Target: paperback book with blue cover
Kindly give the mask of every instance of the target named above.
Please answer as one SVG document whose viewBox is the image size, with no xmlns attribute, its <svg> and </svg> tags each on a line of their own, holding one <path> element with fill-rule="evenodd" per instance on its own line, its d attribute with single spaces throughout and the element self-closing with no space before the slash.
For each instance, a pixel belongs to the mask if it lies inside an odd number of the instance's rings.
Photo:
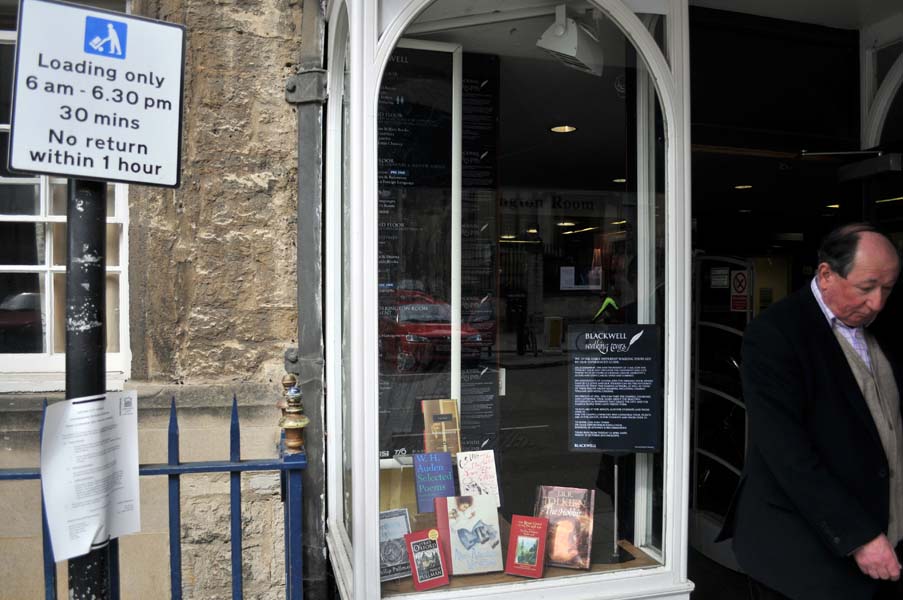
<svg viewBox="0 0 903 600">
<path fill-rule="evenodd" d="M 414 478 L 418 509 L 420 513 L 434 512 L 434 498 L 439 497 L 454 496 L 455 492 L 454 473 L 453 475 L 451 454 L 446 452 L 439 452 L 435 453 L 413 454 Z"/>
</svg>

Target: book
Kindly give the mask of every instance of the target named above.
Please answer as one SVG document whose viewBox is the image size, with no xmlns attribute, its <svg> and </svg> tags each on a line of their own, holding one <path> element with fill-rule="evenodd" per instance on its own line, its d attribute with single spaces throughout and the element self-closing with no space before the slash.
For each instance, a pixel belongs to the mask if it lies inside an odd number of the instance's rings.
<svg viewBox="0 0 903 600">
<path fill-rule="evenodd" d="M 454 454 L 460 451 L 460 433 L 457 401 L 453 399 L 430 399 L 420 401 L 424 422 L 424 452 L 447 452 Z"/>
<path fill-rule="evenodd" d="M 449 574 L 446 561 L 439 543 L 439 533 L 437 529 L 426 529 L 404 535 L 404 539 L 413 580 L 414 588 L 419 591 L 435 588 L 449 583 Z"/>
<path fill-rule="evenodd" d="M 380 560 L 380 581 L 386 581 L 403 578 L 411 575 L 410 565 L 406 556 L 404 535 L 410 533 L 410 525 L 409 514 L 406 508 L 380 512 L 379 542 Z"/>
<path fill-rule="evenodd" d="M 579 569 L 590 569 L 590 555 L 592 538 L 595 490 L 556 486 L 538 486 L 534 516 L 547 518 L 549 522 L 546 547 L 546 563 L 551 566 Z"/>
<path fill-rule="evenodd" d="M 512 575 L 534 578 L 541 578 L 543 574 L 546 542 L 549 520 L 542 517 L 533 517 L 521 515 L 513 515 L 512 518 L 505 572 Z"/>
<path fill-rule="evenodd" d="M 461 496 L 489 495 L 494 497 L 496 502 L 496 508 L 501 506 L 494 450 L 485 450 L 482 451 L 458 452 L 457 457 L 459 488 Z"/>
<path fill-rule="evenodd" d="M 434 504 L 433 499 L 437 497 L 455 496 L 455 487 L 452 467 L 451 454 L 445 452 L 413 454 L 413 466 L 418 513 L 434 512 Z"/>
<path fill-rule="evenodd" d="M 503 567 L 498 511 L 493 496 L 452 496 L 435 498 L 436 522 L 444 552 L 449 558 L 449 573 L 459 575 L 501 571 Z"/>
</svg>

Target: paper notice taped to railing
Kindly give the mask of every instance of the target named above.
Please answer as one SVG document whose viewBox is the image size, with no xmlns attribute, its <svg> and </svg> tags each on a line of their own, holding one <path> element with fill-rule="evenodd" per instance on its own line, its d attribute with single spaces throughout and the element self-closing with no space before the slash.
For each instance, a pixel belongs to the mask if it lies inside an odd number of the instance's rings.
<svg viewBox="0 0 903 600">
<path fill-rule="evenodd" d="M 60 561 L 86 554 L 94 547 L 102 546 L 110 539 L 140 531 L 139 476 L 137 430 L 137 393 L 129 391 L 72 399 L 50 405 L 46 411 L 41 450 L 41 478 L 48 525 L 55 560 Z"/>
</svg>

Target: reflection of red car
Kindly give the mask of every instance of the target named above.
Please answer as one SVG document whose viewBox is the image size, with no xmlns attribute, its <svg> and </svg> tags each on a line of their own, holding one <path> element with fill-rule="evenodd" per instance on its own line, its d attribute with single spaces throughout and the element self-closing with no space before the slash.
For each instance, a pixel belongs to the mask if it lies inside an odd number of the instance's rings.
<svg viewBox="0 0 903 600">
<path fill-rule="evenodd" d="M 449 304 L 438 300 L 422 292 L 407 290 L 380 293 L 380 324 L 379 328 L 380 356 L 399 371 L 425 370 L 434 364 L 448 362 L 451 352 L 451 313 Z M 463 322 L 461 326 L 462 359 L 477 359 L 484 344 L 480 332 Z"/>
<path fill-rule="evenodd" d="M 466 324 L 480 334 L 482 341 L 482 345 L 491 356 L 492 347 L 495 342 L 497 327 L 496 317 L 492 301 L 487 296 L 478 302 L 473 303 L 469 305 L 465 303 L 463 318 Z"/>
<path fill-rule="evenodd" d="M 43 348 L 43 329 L 41 307 L 41 295 L 36 292 L 22 292 L 6 297 L 0 304 L 0 352 L 13 353 L 22 353 L 41 352 Z"/>
</svg>

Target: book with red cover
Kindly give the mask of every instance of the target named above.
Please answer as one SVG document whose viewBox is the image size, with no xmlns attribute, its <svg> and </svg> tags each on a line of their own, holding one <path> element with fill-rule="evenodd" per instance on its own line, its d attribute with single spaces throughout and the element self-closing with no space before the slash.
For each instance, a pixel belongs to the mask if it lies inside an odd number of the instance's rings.
<svg viewBox="0 0 903 600">
<path fill-rule="evenodd" d="M 499 522 L 495 496 L 485 495 L 481 496 L 460 496 L 440 497 L 434 498 L 437 528 L 440 534 L 440 544 L 449 563 L 449 573 L 455 575 L 460 575 L 502 571 L 504 567 L 501 545 Z"/>
<path fill-rule="evenodd" d="M 534 516 L 548 518 L 549 522 L 546 550 L 547 565 L 552 566 L 579 569 L 589 569 L 592 564 L 590 560 L 593 526 L 595 490 L 557 486 L 539 486 L 537 493 Z"/>
<path fill-rule="evenodd" d="M 540 579 L 543 575 L 548 519 L 541 517 L 534 517 L 519 515 L 513 515 L 511 525 L 507 558 L 505 568 L 506 574 Z"/>
<path fill-rule="evenodd" d="M 446 560 L 439 542 L 440 535 L 436 528 L 417 531 L 404 535 L 406 549 L 411 567 L 411 572 L 414 586 L 417 591 L 427 590 L 449 584 L 449 573 Z"/>
</svg>

